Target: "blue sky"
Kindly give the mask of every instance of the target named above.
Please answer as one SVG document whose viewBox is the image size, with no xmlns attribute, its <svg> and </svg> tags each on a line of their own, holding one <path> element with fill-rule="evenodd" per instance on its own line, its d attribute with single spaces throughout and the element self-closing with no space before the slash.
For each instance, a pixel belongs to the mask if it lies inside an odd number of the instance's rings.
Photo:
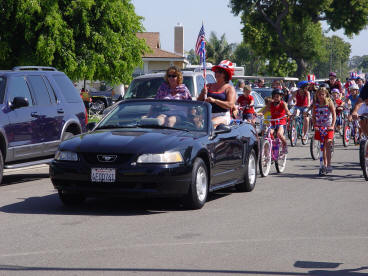
<svg viewBox="0 0 368 276">
<path fill-rule="evenodd" d="M 145 17 L 143 24 L 147 32 L 160 32 L 161 49 L 173 52 L 174 38 L 174 27 L 177 23 L 181 23 L 184 28 L 184 49 L 188 51 L 193 48 L 203 20 L 207 37 L 210 33 L 213 30 L 219 38 L 224 33 L 229 43 L 240 43 L 242 39 L 240 18 L 233 15 L 229 7 L 227 6 L 229 1 L 225 0 L 187 0 L 183 1 L 157 0 L 131 0 L 135 8 L 136 14 Z M 342 30 L 335 33 L 329 32 L 328 36 L 335 34 L 341 37 L 352 45 L 352 51 L 351 56 L 359 55 L 357 56 L 368 55 L 368 30 L 364 29 L 358 36 L 354 36 L 351 40 L 344 36 Z"/>
</svg>

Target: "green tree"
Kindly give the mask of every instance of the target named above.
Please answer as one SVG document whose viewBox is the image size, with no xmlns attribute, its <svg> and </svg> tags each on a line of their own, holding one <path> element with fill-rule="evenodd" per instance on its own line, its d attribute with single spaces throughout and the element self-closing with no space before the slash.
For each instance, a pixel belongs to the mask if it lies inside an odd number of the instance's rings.
<svg viewBox="0 0 368 276">
<path fill-rule="evenodd" d="M 363 72 L 368 72 L 368 55 L 363 55 L 365 56 L 362 56 L 361 62 L 358 67 L 358 69 L 365 71 Z"/>
<path fill-rule="evenodd" d="M 219 64 L 222 60 L 227 59 L 231 59 L 233 52 L 235 44 L 233 43 L 229 44 L 226 39 L 225 34 L 223 34 L 220 38 L 220 39 L 217 37 L 215 32 L 211 32 L 208 40 L 206 44 L 206 49 L 207 59 L 206 61 L 211 63 L 214 64 Z"/>
<path fill-rule="evenodd" d="M 237 45 L 236 46 L 233 54 L 232 61 L 233 61 L 239 66 L 243 66 L 245 69 L 245 75 L 257 75 L 264 74 L 265 70 L 265 60 L 263 57 L 256 55 L 254 51 L 250 48 L 250 46 L 243 42 Z"/>
<path fill-rule="evenodd" d="M 321 25 L 320 21 L 326 21 L 332 31 L 344 29 L 346 35 L 351 36 L 360 32 L 368 24 L 368 0 L 350 1 L 330 0 L 230 0 L 230 6 L 235 15 L 241 15 L 241 19 L 244 26 L 242 30 L 244 38 L 258 54 L 263 56 L 273 62 L 274 59 L 281 59 L 281 62 L 289 62 L 289 58 L 293 59 L 297 64 L 297 77 L 304 77 L 310 65 L 314 63 L 326 55 L 325 50 L 322 46 L 323 38 Z M 285 53 L 287 58 L 283 58 Z"/>
<path fill-rule="evenodd" d="M 190 64 L 197 65 L 199 64 L 199 56 L 195 53 L 194 49 L 191 49 L 188 54 L 187 56 L 187 60 L 188 60 Z"/>
<path fill-rule="evenodd" d="M 339 78 L 343 79 L 344 77 L 348 75 L 349 69 L 349 58 L 351 51 L 351 47 L 350 43 L 346 42 L 341 38 L 337 36 L 330 37 L 324 37 L 322 48 L 326 49 L 325 55 L 315 62 L 310 71 L 315 74 L 316 74 L 317 78 L 327 78 L 329 72 L 333 71 L 337 73 Z"/>
<path fill-rule="evenodd" d="M 142 55 L 149 50 L 146 43 L 136 37 L 135 33 L 143 31 L 142 17 L 135 15 L 134 6 L 127 0 L 2 0 L 0 4 L 0 59 L 0 67 L 6 69 L 19 65 L 34 65 L 53 66 L 63 71 L 74 80 L 83 79 L 98 80 L 104 80 L 114 84 L 130 82 L 133 70 L 138 66 L 142 65 Z"/>
</svg>

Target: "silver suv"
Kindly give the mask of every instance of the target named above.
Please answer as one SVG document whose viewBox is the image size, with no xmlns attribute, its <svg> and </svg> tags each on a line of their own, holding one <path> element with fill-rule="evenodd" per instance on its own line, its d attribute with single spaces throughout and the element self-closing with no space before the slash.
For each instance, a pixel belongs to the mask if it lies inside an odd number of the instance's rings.
<svg viewBox="0 0 368 276">
<path fill-rule="evenodd" d="M 159 73 L 155 73 L 143 75 L 138 77 L 134 78 L 124 96 L 124 99 L 139 98 L 154 98 L 160 85 L 164 82 L 164 71 Z M 194 101 L 198 97 L 201 91 L 204 86 L 203 72 L 198 71 L 187 71 L 183 70 L 183 82 L 188 88 Z M 207 83 L 212 83 L 216 82 L 214 75 L 211 71 L 207 71 L 206 77 Z"/>
</svg>

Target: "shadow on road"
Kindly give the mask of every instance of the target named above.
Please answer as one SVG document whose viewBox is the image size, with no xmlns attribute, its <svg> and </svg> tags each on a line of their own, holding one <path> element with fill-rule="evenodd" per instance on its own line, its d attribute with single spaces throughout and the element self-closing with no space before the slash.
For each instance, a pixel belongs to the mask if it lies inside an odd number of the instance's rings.
<svg viewBox="0 0 368 276">
<path fill-rule="evenodd" d="M 111 198 L 107 197 L 99 198 L 89 198 L 82 204 L 74 206 L 64 206 L 56 193 L 54 194 L 38 197 L 33 197 L 25 198 L 20 202 L 15 203 L 3 206 L 0 208 L 0 212 L 8 213 L 27 214 L 80 215 L 93 215 L 98 216 L 102 215 L 107 216 L 132 216 L 157 214 L 172 211 L 187 211 L 179 199 L 147 198 L 139 198 L 135 199 L 131 198 L 121 198 L 115 197 Z M 217 200 L 225 196 L 231 195 L 231 191 L 226 190 L 218 193 L 210 193 L 207 203 L 213 200 Z"/>
<path fill-rule="evenodd" d="M 2 184 L 1 182 L 0 187 L 9 185 L 18 184 L 30 181 L 34 181 L 42 179 L 49 178 L 49 174 L 47 173 L 40 173 L 30 174 L 26 174 L 22 173 L 24 174 L 16 174 L 6 175 L 6 173 L 3 177 Z"/>
<path fill-rule="evenodd" d="M 356 275 L 361 276 L 368 275 L 368 273 L 358 272 L 367 269 L 368 267 L 361 267 L 352 269 L 336 270 L 312 270 L 304 272 L 271 271 L 251 270 L 238 270 L 216 269 L 194 269 L 156 268 L 116 268 L 93 268 L 77 267 L 73 268 L 67 267 L 47 267 L 27 266 L 5 265 L 0 265 L 0 271 L 51 271 L 78 272 L 101 272 L 99 273 L 108 272 L 127 272 L 138 273 L 148 275 L 159 275 L 163 273 L 169 273 L 174 276 L 177 273 L 194 274 L 192 273 L 201 274 L 206 274 L 237 275 L 288 275 L 292 276 L 303 275 L 332 276 L 352 276 Z M 315 263 L 318 265 L 314 268 L 334 269 L 334 263 Z M 301 267 L 304 268 L 313 268 L 311 267 Z M 321 264 L 327 264 L 324 266 Z"/>
</svg>

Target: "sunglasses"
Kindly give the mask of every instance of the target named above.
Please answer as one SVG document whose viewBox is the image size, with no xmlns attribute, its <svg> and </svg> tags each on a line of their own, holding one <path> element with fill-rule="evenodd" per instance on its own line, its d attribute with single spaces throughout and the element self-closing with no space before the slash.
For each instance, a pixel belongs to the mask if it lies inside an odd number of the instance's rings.
<svg viewBox="0 0 368 276">
<path fill-rule="evenodd" d="M 168 78 L 176 78 L 177 76 L 178 75 L 173 75 L 169 74 L 168 76 L 167 74 Z"/>
</svg>

